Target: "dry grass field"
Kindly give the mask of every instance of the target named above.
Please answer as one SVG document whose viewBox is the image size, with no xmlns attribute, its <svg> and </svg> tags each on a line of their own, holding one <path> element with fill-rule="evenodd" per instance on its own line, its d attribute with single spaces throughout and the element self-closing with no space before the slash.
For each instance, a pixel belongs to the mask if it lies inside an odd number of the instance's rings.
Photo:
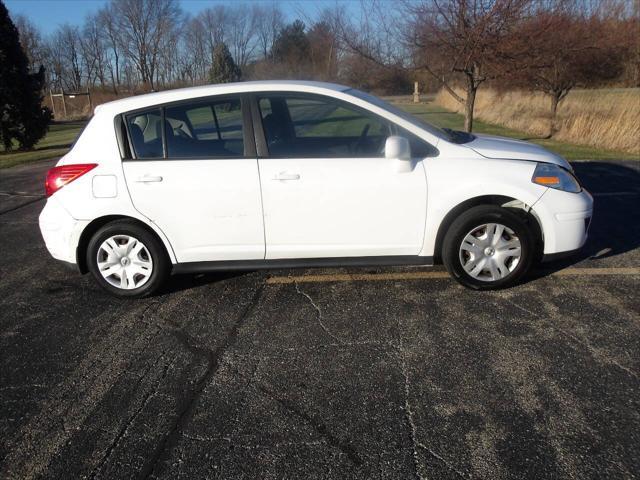
<svg viewBox="0 0 640 480">
<path fill-rule="evenodd" d="M 559 104 L 557 123 L 558 130 L 553 137 L 555 140 L 640 155 L 640 89 L 598 89 L 596 90 L 574 90 Z M 486 122 L 503 126 L 539 137 L 545 137 L 549 134 L 550 98 L 542 94 L 517 91 L 501 93 L 490 89 L 479 89 L 476 101 L 476 117 Z M 440 91 L 434 101 L 439 105 L 451 111 L 462 112 L 462 106 L 445 91 Z"/>
</svg>

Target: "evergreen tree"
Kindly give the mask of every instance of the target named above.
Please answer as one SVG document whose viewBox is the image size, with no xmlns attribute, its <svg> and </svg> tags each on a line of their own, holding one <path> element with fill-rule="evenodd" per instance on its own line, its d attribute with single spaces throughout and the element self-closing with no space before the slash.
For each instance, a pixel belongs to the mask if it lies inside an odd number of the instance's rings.
<svg viewBox="0 0 640 480">
<path fill-rule="evenodd" d="M 284 62 L 308 62 L 310 58 L 310 43 L 305 31 L 306 27 L 304 22 L 296 19 L 294 22 L 282 28 L 274 42 L 272 55 L 277 61 Z"/>
<path fill-rule="evenodd" d="M 312 59 L 311 45 L 308 37 L 305 31 L 305 24 L 299 20 L 295 20 L 294 22 L 282 28 L 274 42 L 272 50 L 272 56 L 275 62 L 282 64 L 286 67 L 291 76 L 296 77 L 307 76 L 311 69 Z"/>
<path fill-rule="evenodd" d="M 41 65 L 37 73 L 29 73 L 29 62 L 20 44 L 18 31 L 10 18 L 4 3 L 0 0 L 0 140 L 7 151 L 12 149 L 13 140 L 17 142 L 21 150 L 32 148 L 46 133 L 51 118 L 51 114 L 48 108 L 42 106 L 42 91 L 44 83 L 44 69 Z"/>
<path fill-rule="evenodd" d="M 227 46 L 224 42 L 216 44 L 213 51 L 213 62 L 209 72 L 209 79 L 211 83 L 227 83 L 237 81 L 240 79 L 241 73 L 240 69 L 234 61 Z"/>
</svg>

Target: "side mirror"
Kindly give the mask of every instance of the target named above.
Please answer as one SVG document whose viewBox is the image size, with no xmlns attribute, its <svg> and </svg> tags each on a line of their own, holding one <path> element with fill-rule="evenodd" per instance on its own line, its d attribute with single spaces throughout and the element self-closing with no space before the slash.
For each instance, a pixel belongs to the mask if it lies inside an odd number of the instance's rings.
<svg viewBox="0 0 640 480">
<path fill-rule="evenodd" d="M 411 161 L 411 154 L 409 142 L 406 138 L 398 136 L 391 136 L 386 139 L 385 146 L 385 157 L 389 159 L 405 161 Z"/>
</svg>

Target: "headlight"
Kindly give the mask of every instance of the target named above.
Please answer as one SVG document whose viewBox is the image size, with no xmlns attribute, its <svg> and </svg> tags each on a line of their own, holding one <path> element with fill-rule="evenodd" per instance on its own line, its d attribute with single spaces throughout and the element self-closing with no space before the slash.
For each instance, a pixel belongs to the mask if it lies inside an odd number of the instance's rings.
<svg viewBox="0 0 640 480">
<path fill-rule="evenodd" d="M 578 181 L 571 172 L 555 164 L 538 163 L 535 170 L 532 178 L 532 182 L 543 186 L 560 190 L 573 193 L 579 193 L 582 189 Z"/>
</svg>

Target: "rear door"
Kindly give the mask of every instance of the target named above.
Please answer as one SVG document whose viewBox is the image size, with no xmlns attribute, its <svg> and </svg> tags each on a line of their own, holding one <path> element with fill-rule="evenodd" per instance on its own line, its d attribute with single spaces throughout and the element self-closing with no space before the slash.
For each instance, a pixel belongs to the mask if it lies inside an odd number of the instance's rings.
<svg viewBox="0 0 640 480">
<path fill-rule="evenodd" d="M 425 171 L 418 160 L 411 171 L 399 172 L 395 161 L 384 158 L 384 144 L 389 135 L 398 134 L 397 127 L 384 119 L 345 102 L 324 96 L 298 93 L 275 93 L 258 94 L 253 105 L 255 124 L 259 139 L 264 138 L 265 155 L 259 158 L 264 210 L 267 259 L 387 256 L 415 256 L 420 252 L 423 242 L 427 200 Z M 416 149 L 416 155 L 424 154 Z"/>
<path fill-rule="evenodd" d="M 199 99 L 135 112 L 125 115 L 125 123 L 130 141 L 131 158 L 123 160 L 123 167 L 129 191 L 135 208 L 155 223 L 167 235 L 179 262 L 254 259 L 264 259 L 265 250 L 261 198 L 256 154 L 248 104 L 239 96 Z"/>
</svg>

